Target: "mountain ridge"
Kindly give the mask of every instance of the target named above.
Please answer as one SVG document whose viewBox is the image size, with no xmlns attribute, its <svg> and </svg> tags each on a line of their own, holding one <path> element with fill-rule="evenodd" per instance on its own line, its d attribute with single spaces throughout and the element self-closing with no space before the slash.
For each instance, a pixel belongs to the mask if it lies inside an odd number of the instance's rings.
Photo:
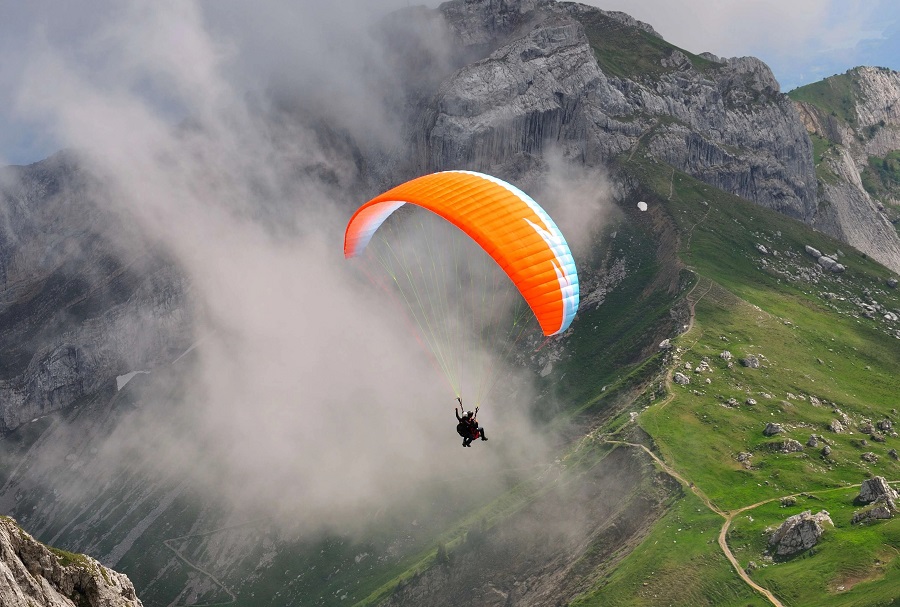
<svg viewBox="0 0 900 607">
<path fill-rule="evenodd" d="M 523 0 L 445 3 L 440 10 L 460 47 L 455 57 L 476 57 L 436 79 L 435 89 L 415 90 L 404 127 L 413 147 L 354 160 L 372 181 L 445 168 L 473 168 L 496 173 L 528 191 L 539 190 L 558 162 L 579 168 L 591 194 L 615 192 L 614 212 L 580 261 L 587 299 L 571 334 L 531 355 L 526 365 L 547 371 L 538 379 L 539 409 L 559 429 L 560 460 L 521 480 L 514 472 L 492 471 L 503 491 L 466 502 L 460 479 L 447 481 L 427 509 L 373 516 L 373 537 L 296 535 L 203 499 L 186 478 L 160 473 L 149 478 L 130 460 L 104 467 L 100 448 L 129 411 L 171 418 L 185 427 L 178 440 L 190 441 L 190 416 L 179 419 L 178 393 L 202 347 L 172 366 L 193 345 L 197 303 L 185 270 L 148 244 L 138 259 L 122 255 L 110 233 L 123 225 L 95 216 L 108 193 L 76 183 L 58 192 L 46 178 L 55 161 L 43 163 L 1 203 L 16 210 L 0 232 L 0 340 L 16 360 L 4 359 L 0 503 L 41 536 L 91 552 L 131 574 L 148 606 L 232 596 L 247 604 L 414 604 L 425 596 L 466 596 L 468 580 L 476 580 L 481 605 L 554 599 L 589 604 L 633 600 L 745 606 L 766 604 L 740 580 L 711 539 L 722 523 L 692 493 L 657 471 L 651 459 L 604 441 L 642 443 L 717 500 L 738 508 L 797 489 L 801 470 L 821 488 L 869 473 L 896 474 L 894 436 L 862 433 L 863 421 L 876 415 L 898 422 L 884 399 L 895 367 L 878 359 L 895 353 L 897 298 L 883 260 L 892 236 L 880 233 L 872 253 L 806 228 L 831 222 L 834 234 L 863 234 L 873 214 L 858 213 L 847 197 L 865 189 L 859 163 L 868 149 L 851 150 L 858 133 L 829 114 L 801 106 L 781 93 L 771 71 L 758 59 L 695 55 L 666 43 L 647 25 L 582 5 Z M 778 573 L 798 564 L 768 565 L 756 538 L 764 529 L 739 519 L 728 536 L 742 566 L 763 563 L 752 578 L 780 593 L 800 593 Z M 528 534 L 564 508 L 595 513 L 583 537 L 562 525 L 549 528 L 569 551 L 547 542 L 552 564 L 524 559 L 517 571 L 502 568 L 540 535 Z M 59 244 L 85 239 L 84 224 L 60 225 L 41 205 L 51 210 L 70 205 L 101 230 L 74 253 Z M 784 439 L 763 437 L 763 419 L 777 415 L 802 451 L 782 454 Z M 687 332 L 686 301 L 698 279 L 712 283 L 701 301 L 698 328 Z M 835 538 L 854 539 L 849 500 L 835 501 Z M 816 248 L 842 263 L 845 273 L 828 272 L 803 246 Z M 764 355 L 758 371 L 718 357 L 726 347 L 737 357 Z M 825 421 L 844 412 L 855 434 L 832 435 Z M 803 445 L 810 434 L 827 435 L 833 457 Z M 866 529 L 891 547 L 895 522 Z M 672 388 L 665 380 L 676 364 L 693 385 Z M 137 370 L 151 371 L 116 391 L 115 376 Z M 615 512 L 595 503 L 597 495 L 618 490 Z M 817 162 L 824 139 L 847 148 Z M 492 580 L 473 575 L 480 558 L 490 560 Z M 802 116 L 832 135 L 810 139 Z M 624 538 L 628 548 L 607 558 L 611 538 Z M 829 318 L 841 332 L 842 345 L 828 344 Z M 717 474 L 741 490 L 728 502 Z M 600 482 L 627 469 L 634 478 L 609 485 Z M 757 517 L 769 524 L 780 514 L 777 503 Z M 893 572 L 888 566 L 873 587 L 889 588 Z M 810 558 L 834 560 L 835 542 Z M 867 552 L 849 565 L 874 566 L 874 558 Z M 335 148 L 364 150 L 352 141 L 336 141 Z M 834 591 L 812 597 L 841 604 Z M 543 493 L 564 481 L 568 494 Z M 654 410 L 672 389 L 673 403 Z M 327 182 L 337 173 L 309 171 Z M 809 350 L 780 348 L 795 341 Z"/>
</svg>

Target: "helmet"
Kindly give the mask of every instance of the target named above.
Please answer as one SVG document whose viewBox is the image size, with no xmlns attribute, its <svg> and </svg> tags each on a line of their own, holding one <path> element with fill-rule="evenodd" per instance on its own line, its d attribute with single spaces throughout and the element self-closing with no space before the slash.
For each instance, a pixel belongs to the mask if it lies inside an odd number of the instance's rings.
<svg viewBox="0 0 900 607">
<path fill-rule="evenodd" d="M 471 418 L 475 414 L 471 411 L 467 411 L 465 414 L 465 417 Z"/>
</svg>

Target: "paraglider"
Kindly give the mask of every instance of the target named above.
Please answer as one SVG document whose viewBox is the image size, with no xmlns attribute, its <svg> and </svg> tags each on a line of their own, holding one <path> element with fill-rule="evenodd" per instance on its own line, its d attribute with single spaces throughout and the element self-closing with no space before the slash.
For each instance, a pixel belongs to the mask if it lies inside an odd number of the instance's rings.
<svg viewBox="0 0 900 607">
<path fill-rule="evenodd" d="M 418 177 L 382 193 L 358 208 L 345 229 L 344 252 L 346 259 L 361 256 L 383 224 L 406 204 L 432 213 L 469 236 L 492 261 L 507 276 L 547 338 L 567 331 L 579 306 L 579 284 L 575 263 L 565 238 L 549 215 L 529 196 L 511 184 L 492 176 L 470 171 L 446 171 Z M 396 235 L 388 230 L 378 259 L 389 277 L 381 286 L 384 290 L 401 290 L 395 299 L 407 306 L 417 338 L 431 349 L 435 364 L 448 380 L 458 399 L 469 374 L 489 374 L 502 365 L 465 360 L 477 350 L 472 344 L 512 350 L 529 324 L 523 315 L 507 314 L 502 300 L 494 295 L 499 281 L 475 279 L 473 268 L 454 259 L 446 264 L 460 276 L 450 279 L 438 268 L 438 257 L 458 254 L 440 238 L 428 236 L 410 245 L 397 242 L 415 236 L 417 231 L 407 229 Z M 471 383 L 483 391 L 489 390 L 497 379 L 481 377 Z M 466 300 L 468 307 L 453 308 L 457 298 Z M 474 429 L 486 440 L 473 415 Z M 471 241 L 462 253 L 472 255 Z M 476 405 L 484 393 L 475 394 Z M 469 328 L 459 327 L 468 322 Z"/>
<path fill-rule="evenodd" d="M 459 410 L 455 408 L 455 413 L 457 421 L 457 432 L 463 439 L 462 447 L 471 447 L 471 441 L 480 438 L 483 442 L 488 440 L 485 434 L 484 428 L 480 426 L 477 420 L 477 414 L 480 408 L 476 406 L 475 411 L 464 411 L 461 417 Z M 462 402 L 460 397 L 456 398 L 462 408 Z"/>
</svg>

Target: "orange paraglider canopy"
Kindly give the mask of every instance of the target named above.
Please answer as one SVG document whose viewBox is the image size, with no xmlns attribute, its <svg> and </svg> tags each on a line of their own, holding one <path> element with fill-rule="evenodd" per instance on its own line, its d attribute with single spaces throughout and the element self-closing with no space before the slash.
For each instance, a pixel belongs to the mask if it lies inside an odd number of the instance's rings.
<svg viewBox="0 0 900 607">
<path fill-rule="evenodd" d="M 458 227 L 479 244 L 509 276 L 535 315 L 545 335 L 554 335 L 565 331 L 572 321 L 578 306 L 579 286 L 575 264 L 566 241 L 549 215 L 529 196 L 514 186 L 492 176 L 469 171 L 448 171 L 423 176 L 404 183 L 370 200 L 358 209 L 347 225 L 344 244 L 345 258 L 355 257 L 363 251 L 380 225 L 399 207 L 408 203 L 430 210 Z"/>
</svg>

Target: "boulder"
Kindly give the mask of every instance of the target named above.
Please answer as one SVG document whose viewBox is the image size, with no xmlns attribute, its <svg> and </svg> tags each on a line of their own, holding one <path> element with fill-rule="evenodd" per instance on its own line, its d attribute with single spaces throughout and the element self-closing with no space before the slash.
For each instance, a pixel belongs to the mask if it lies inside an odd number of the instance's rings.
<svg viewBox="0 0 900 607">
<path fill-rule="evenodd" d="M 828 428 L 831 432 L 838 433 L 842 433 L 844 430 L 844 426 L 839 420 L 835 419 L 829 424 Z"/>
<path fill-rule="evenodd" d="M 756 369 L 760 367 L 760 362 L 757 356 L 753 355 L 749 355 L 739 361 L 745 367 Z"/>
<path fill-rule="evenodd" d="M 887 495 L 882 495 L 868 506 L 854 514 L 851 519 L 851 524 L 854 524 L 876 520 L 884 520 L 893 518 L 898 511 L 895 500 Z"/>
<path fill-rule="evenodd" d="M 822 253 L 818 250 L 812 247 L 813 246 L 806 245 L 805 247 L 805 251 L 815 259 L 819 259 L 822 255 Z"/>
<path fill-rule="evenodd" d="M 756 247 L 757 251 L 763 255 L 767 255 L 770 253 L 769 252 L 765 246 L 757 242 Z"/>
<path fill-rule="evenodd" d="M 762 433 L 766 436 L 773 436 L 784 431 L 780 424 L 770 422 L 768 423 Z"/>
<path fill-rule="evenodd" d="M 803 445 L 798 441 L 794 439 L 786 439 L 782 441 L 771 443 L 770 448 L 781 453 L 795 453 L 803 451 Z"/>
<path fill-rule="evenodd" d="M 673 381 L 677 384 L 682 385 L 688 385 L 690 382 L 690 378 L 682 373 L 680 372 L 676 372 L 673 377 Z"/>
<path fill-rule="evenodd" d="M 856 499 L 856 502 L 866 504 L 871 503 L 882 497 L 887 497 L 893 500 L 900 499 L 898 492 L 889 486 L 884 477 L 880 476 L 876 476 L 863 482 L 860 488 L 860 492 Z"/>
<path fill-rule="evenodd" d="M 824 523 L 833 524 L 827 511 L 820 511 L 814 515 L 809 510 L 787 518 L 773 534 L 768 541 L 770 547 L 778 557 L 787 557 L 795 555 L 816 545 L 825 530 Z"/>
<path fill-rule="evenodd" d="M 837 261 L 828 256 L 822 255 L 817 260 L 818 264 L 825 270 L 831 271 L 833 267 L 837 264 Z"/>
<path fill-rule="evenodd" d="M 897 288 L 898 283 L 897 279 L 893 278 L 891 278 L 887 280 L 887 286 L 893 289 Z"/>
</svg>

